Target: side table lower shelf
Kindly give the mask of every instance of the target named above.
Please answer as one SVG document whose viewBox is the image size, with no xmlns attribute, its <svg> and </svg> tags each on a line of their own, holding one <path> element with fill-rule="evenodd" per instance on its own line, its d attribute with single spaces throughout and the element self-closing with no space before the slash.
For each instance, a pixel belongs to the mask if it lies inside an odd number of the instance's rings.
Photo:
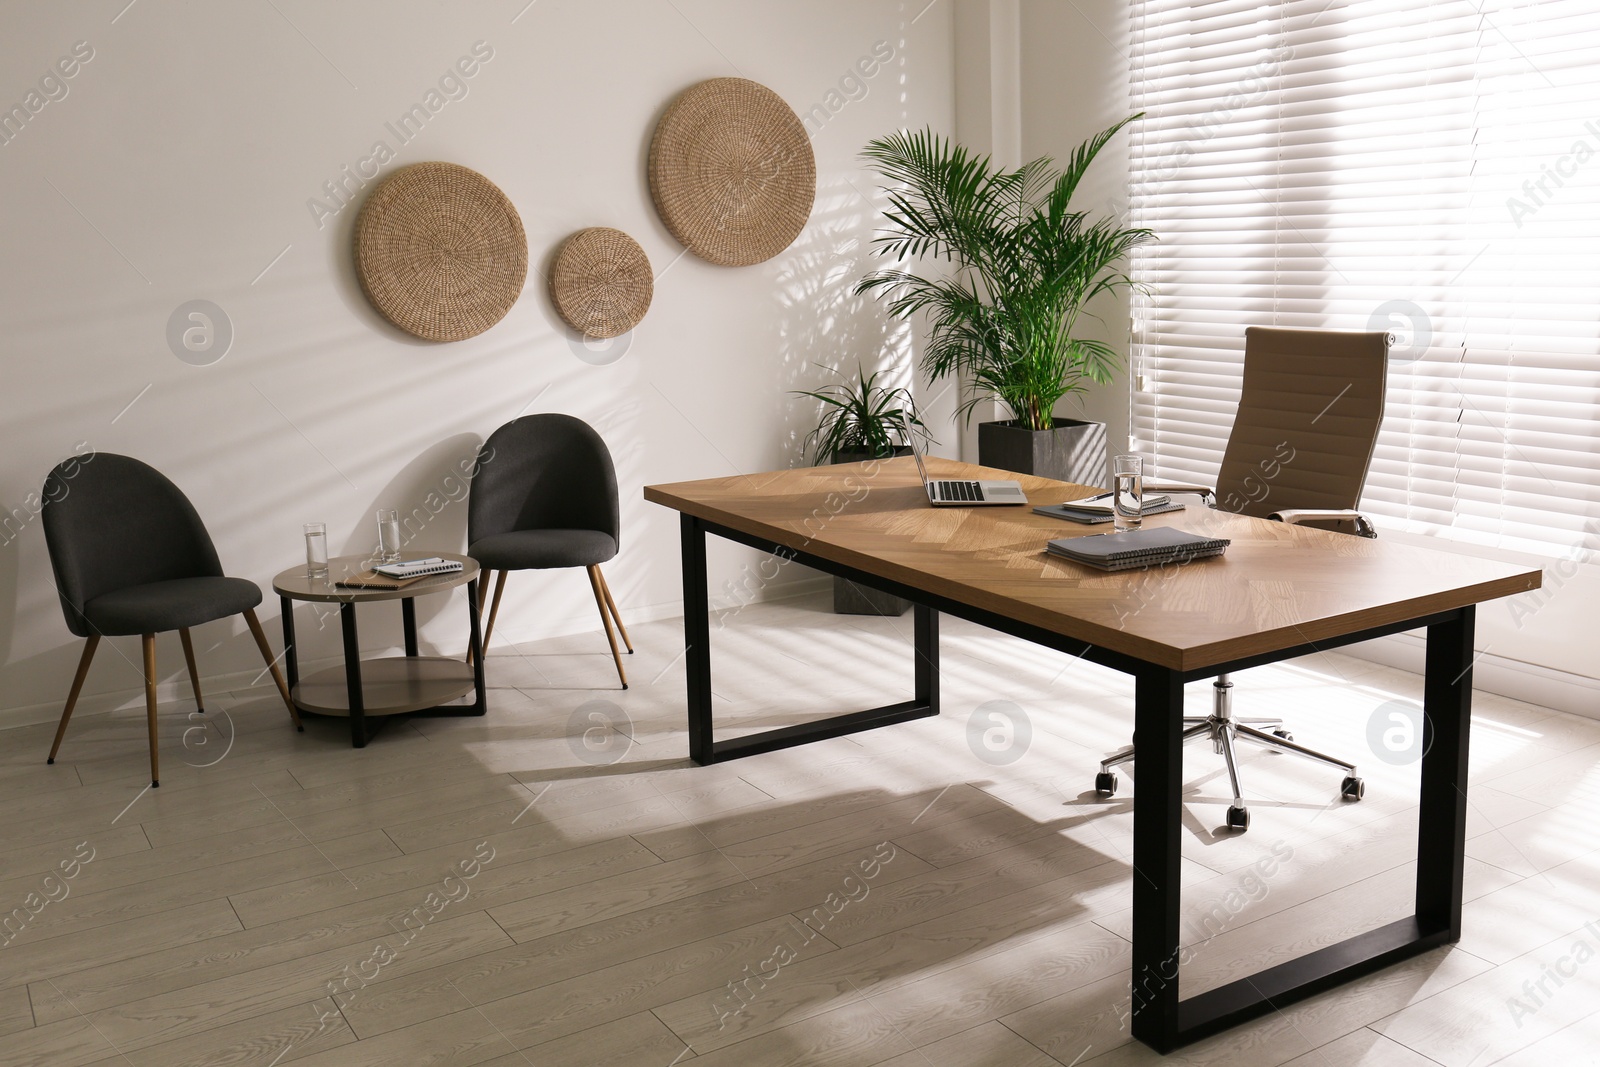
<svg viewBox="0 0 1600 1067">
<path fill-rule="evenodd" d="M 448 712 L 458 710 L 439 706 L 472 693 L 475 687 L 473 667 L 461 660 L 438 657 L 394 657 L 361 659 L 362 711 L 366 716 L 382 716 L 429 710 Z M 291 693 L 300 711 L 331 716 L 349 716 L 350 702 L 345 667 L 341 665 L 319 671 L 301 680 Z M 464 714 L 474 710 L 468 706 L 458 709 Z"/>
</svg>

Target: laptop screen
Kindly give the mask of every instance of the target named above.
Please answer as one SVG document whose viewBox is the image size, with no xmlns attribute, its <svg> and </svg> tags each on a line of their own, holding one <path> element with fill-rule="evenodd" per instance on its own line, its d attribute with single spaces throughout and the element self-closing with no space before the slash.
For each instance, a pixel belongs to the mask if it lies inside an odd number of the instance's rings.
<svg viewBox="0 0 1600 1067">
<path fill-rule="evenodd" d="M 931 483 L 918 443 L 917 438 L 903 413 L 900 420 L 903 433 L 907 443 L 910 448 L 918 468 L 920 477 L 925 487 L 929 487 Z"/>
</svg>

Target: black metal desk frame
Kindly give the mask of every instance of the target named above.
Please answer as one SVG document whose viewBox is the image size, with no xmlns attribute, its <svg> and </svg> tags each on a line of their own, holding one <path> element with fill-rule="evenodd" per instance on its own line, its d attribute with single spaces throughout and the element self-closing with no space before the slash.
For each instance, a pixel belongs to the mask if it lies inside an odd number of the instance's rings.
<svg viewBox="0 0 1600 1067">
<path fill-rule="evenodd" d="M 1175 670 L 1058 634 L 683 513 L 681 523 L 690 756 L 705 765 L 939 714 L 937 615 L 941 612 L 1130 674 L 1135 678 L 1135 733 L 1139 740 L 1139 780 L 1134 796 L 1132 1030 L 1136 1038 L 1163 1054 L 1460 938 L 1475 605 L 1189 671 Z M 1183 687 L 1186 683 L 1424 627 L 1427 631 L 1415 914 L 1187 999 L 1179 997 Z M 706 534 L 713 534 L 914 602 L 914 700 L 723 741 L 714 740 Z"/>
</svg>

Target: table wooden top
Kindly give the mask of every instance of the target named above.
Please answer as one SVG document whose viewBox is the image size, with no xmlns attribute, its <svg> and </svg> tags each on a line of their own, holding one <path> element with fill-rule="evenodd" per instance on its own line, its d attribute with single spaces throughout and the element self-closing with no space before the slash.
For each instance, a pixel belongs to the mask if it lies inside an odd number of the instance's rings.
<svg viewBox="0 0 1600 1067">
<path fill-rule="evenodd" d="M 1105 533 L 1109 526 L 1086 526 L 1034 514 L 1026 507 L 932 508 L 910 456 L 886 461 L 798 469 L 645 487 L 645 499 L 696 517 L 956 601 L 1175 670 L 1195 670 L 1442 612 L 1539 587 L 1542 571 L 1439 549 L 1410 546 L 1231 514 L 1193 504 L 1181 511 L 1146 518 L 1143 523 L 1232 539 L 1225 556 L 1180 566 L 1114 573 L 1100 572 L 1045 553 L 1048 539 Z M 1031 505 L 1055 504 L 1100 490 L 1022 475 Z M 1013 474 L 933 457 L 929 473 L 940 478 L 1015 478 Z"/>
<path fill-rule="evenodd" d="M 384 589 L 337 586 L 337 581 L 370 569 L 372 561 L 366 557 L 351 555 L 330 558 L 328 577 L 310 579 L 305 563 L 281 571 L 273 580 L 273 592 L 293 600 L 311 602 L 363 603 L 406 599 L 417 596 L 446 591 L 465 584 L 479 577 L 479 565 L 471 557 L 451 552 L 432 552 L 438 557 L 463 563 L 463 569 L 458 572 L 431 575 L 399 589 Z"/>
</svg>

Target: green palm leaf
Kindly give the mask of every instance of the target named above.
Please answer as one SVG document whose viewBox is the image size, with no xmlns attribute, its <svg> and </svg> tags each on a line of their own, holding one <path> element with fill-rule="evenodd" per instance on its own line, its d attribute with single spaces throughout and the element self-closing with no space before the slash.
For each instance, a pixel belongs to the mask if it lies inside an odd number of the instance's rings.
<svg viewBox="0 0 1600 1067">
<path fill-rule="evenodd" d="M 1121 356 L 1104 343 L 1075 336 L 1082 307 L 1098 295 L 1134 285 L 1120 265 L 1134 246 L 1154 238 L 1149 230 L 1123 228 L 1111 219 L 1092 220 L 1070 208 L 1071 199 L 1092 161 L 1116 133 L 1140 115 L 1133 115 L 1084 141 L 1059 172 L 1047 156 L 1008 171 L 929 130 L 898 132 L 870 142 L 861 155 L 890 185 L 883 229 L 873 241 L 873 254 L 895 264 L 870 273 L 857 284 L 856 291 L 886 300 L 888 313 L 900 319 L 926 313 L 932 329 L 923 356 L 923 371 L 932 381 L 949 375 L 964 378 L 973 386 L 958 408 L 966 417 L 985 396 L 997 397 L 1030 429 L 1049 429 L 1055 403 L 1091 382 L 1106 384 L 1120 365 Z M 945 260 L 955 268 L 947 277 L 924 278 L 903 265 L 919 259 Z"/>
</svg>

